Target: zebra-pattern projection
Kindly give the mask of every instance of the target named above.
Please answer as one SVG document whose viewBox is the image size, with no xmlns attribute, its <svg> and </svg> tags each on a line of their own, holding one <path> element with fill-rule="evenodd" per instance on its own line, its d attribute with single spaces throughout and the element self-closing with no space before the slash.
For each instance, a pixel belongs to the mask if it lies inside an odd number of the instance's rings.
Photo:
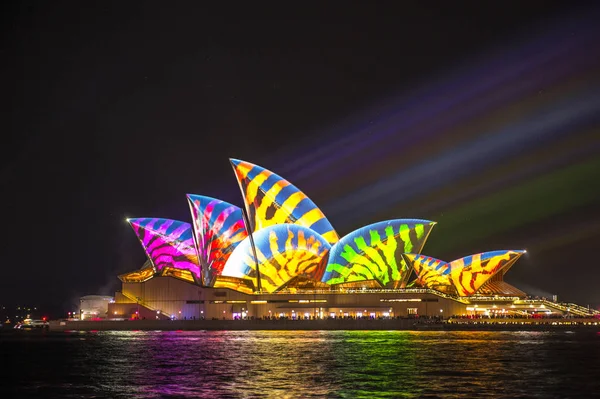
<svg viewBox="0 0 600 399">
<path fill-rule="evenodd" d="M 412 265 L 417 274 L 416 284 L 428 288 L 435 288 L 441 286 L 453 286 L 459 296 L 468 296 L 473 295 L 495 274 L 512 266 L 525 251 L 521 250 L 500 250 L 471 255 L 448 263 L 431 257 L 415 254 L 403 254 L 407 262 Z"/>
<path fill-rule="evenodd" d="M 414 282 L 416 285 L 428 288 L 434 288 L 440 286 L 451 286 L 450 271 L 450 267 L 449 263 L 428 256 L 416 254 L 402 254 L 403 257 L 409 266 L 409 268 L 411 264 L 418 276 Z"/>
<path fill-rule="evenodd" d="M 262 167 L 243 161 L 231 159 L 232 164 L 246 205 L 251 226 L 255 233 L 266 227 L 279 224 L 295 224 L 306 227 L 323 236 L 328 243 L 333 244 L 339 240 L 338 235 L 321 210 L 302 192 L 289 182 L 278 175 Z"/>
<path fill-rule="evenodd" d="M 194 231 L 202 268 L 202 281 L 205 286 L 213 287 L 216 277 L 220 275 L 227 260 L 235 248 L 247 235 L 241 209 L 224 201 L 210 197 L 187 194 L 188 201 L 192 215 Z"/>
<path fill-rule="evenodd" d="M 526 251 L 520 250 L 501 250 L 475 254 L 450 262 L 450 278 L 459 296 L 469 296 L 475 294 L 479 288 L 493 276 L 502 269 L 512 266 Z"/>
<path fill-rule="evenodd" d="M 321 281 L 330 284 L 338 284 L 357 281 L 376 280 L 384 287 L 393 288 L 405 288 L 411 270 L 401 256 L 403 253 L 420 252 L 435 222 L 417 219 L 398 219 L 376 223 L 360 228 L 343 237 L 330 249 L 328 262 Z"/>
<path fill-rule="evenodd" d="M 149 218 L 138 218 L 127 220 L 130 224 L 135 232 L 147 255 L 158 272 L 167 267 L 178 269 L 188 270 L 199 280 L 201 279 L 197 252 L 195 246 L 191 225 L 183 222 L 169 219 Z"/>
<path fill-rule="evenodd" d="M 279 224 L 264 228 L 251 235 L 255 243 L 256 255 L 261 283 L 261 289 L 266 292 L 274 292 L 294 277 L 304 274 L 309 276 L 316 270 L 322 258 L 330 248 L 329 243 L 319 234 L 305 227 L 292 224 Z M 242 278 L 247 278 L 253 281 L 254 286 L 258 288 L 257 267 L 254 254 L 251 245 L 250 236 L 238 245 L 229 258 L 223 270 L 223 276 L 228 276 Z"/>
</svg>

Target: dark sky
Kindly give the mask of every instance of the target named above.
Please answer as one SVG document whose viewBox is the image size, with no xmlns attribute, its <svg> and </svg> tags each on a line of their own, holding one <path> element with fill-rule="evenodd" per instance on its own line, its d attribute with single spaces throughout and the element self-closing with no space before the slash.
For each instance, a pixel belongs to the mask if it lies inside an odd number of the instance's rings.
<svg viewBox="0 0 600 399">
<path fill-rule="evenodd" d="M 331 2 L 327 5 L 243 6 L 233 2 L 219 9 L 193 2 L 17 2 L 2 4 L 1 70 L 3 142 L 0 163 L 3 210 L 1 302 L 61 308 L 85 294 L 111 294 L 119 287 L 116 275 L 139 267 L 145 256 L 124 217 L 162 217 L 190 221 L 185 193 L 205 194 L 243 205 L 227 158 L 234 157 L 256 163 L 288 178 L 320 206 L 341 235 L 382 218 L 428 218 L 439 222 L 423 252 L 448 261 L 483 250 L 528 248 L 529 253 L 507 274 L 507 280 L 534 293 L 558 294 L 560 299 L 600 305 L 597 253 L 600 220 L 597 164 L 599 139 L 595 91 L 600 88 L 597 70 L 599 36 L 590 20 L 599 11 L 584 3 L 537 1 L 493 2 L 377 2 Z"/>
</svg>

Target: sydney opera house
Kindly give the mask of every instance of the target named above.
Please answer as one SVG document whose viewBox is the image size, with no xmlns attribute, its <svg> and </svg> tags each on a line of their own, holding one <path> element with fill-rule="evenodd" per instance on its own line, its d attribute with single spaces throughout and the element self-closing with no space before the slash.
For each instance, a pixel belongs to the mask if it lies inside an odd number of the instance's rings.
<svg viewBox="0 0 600 399">
<path fill-rule="evenodd" d="M 161 218 L 141 218 L 127 219 L 149 258 L 141 268 L 119 276 L 123 286 L 109 306 L 110 317 L 191 319 L 208 318 L 299 318 L 363 317 L 372 318 L 434 316 L 522 312 L 531 312 L 533 304 L 527 300 L 526 293 L 506 283 L 502 278 L 526 251 L 520 250 L 500 250 L 469 255 L 448 263 L 421 253 L 436 222 L 419 219 L 396 219 L 377 222 L 340 237 L 323 213 L 302 191 L 280 176 L 262 167 L 232 158 L 231 162 L 243 196 L 245 209 L 211 197 L 189 194 L 187 198 L 191 213 L 191 223 Z M 537 303 L 535 311 L 551 311 L 552 303 Z"/>
</svg>

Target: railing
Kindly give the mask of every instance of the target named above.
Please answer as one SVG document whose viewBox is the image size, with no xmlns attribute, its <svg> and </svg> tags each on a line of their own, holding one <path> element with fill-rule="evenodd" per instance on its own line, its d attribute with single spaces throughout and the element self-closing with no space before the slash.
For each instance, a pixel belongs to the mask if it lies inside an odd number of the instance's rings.
<svg viewBox="0 0 600 399">
<path fill-rule="evenodd" d="M 516 297 L 494 296 L 474 296 L 470 297 L 471 302 L 486 301 L 510 301 L 512 302 L 517 301 L 521 298 L 517 297 Z"/>
<path fill-rule="evenodd" d="M 596 315 L 600 314 L 600 311 L 593 309 L 584 307 L 573 303 L 569 303 L 565 305 L 568 306 L 571 310 L 571 311 L 575 310 L 588 315 Z"/>
<path fill-rule="evenodd" d="M 514 302 L 518 305 L 530 305 L 530 307 L 548 307 L 559 310 L 563 312 L 568 312 L 569 308 L 559 303 L 548 301 L 544 299 L 523 299 L 516 302 Z"/>
<path fill-rule="evenodd" d="M 347 289 L 327 290 L 323 289 L 313 290 L 282 290 L 271 294 L 302 294 L 307 295 L 326 294 L 330 295 L 343 294 L 363 294 L 386 293 L 409 294 L 422 294 L 427 293 L 466 304 L 469 303 L 468 299 L 457 296 L 444 293 L 436 290 L 425 288 L 407 288 L 403 289 Z M 264 295 L 267 293 L 254 293 L 254 295 Z"/>
</svg>

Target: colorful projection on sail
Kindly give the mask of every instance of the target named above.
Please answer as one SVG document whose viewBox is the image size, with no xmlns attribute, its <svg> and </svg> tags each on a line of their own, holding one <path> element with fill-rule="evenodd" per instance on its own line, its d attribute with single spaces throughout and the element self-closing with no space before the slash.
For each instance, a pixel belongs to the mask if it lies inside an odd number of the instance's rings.
<svg viewBox="0 0 600 399">
<path fill-rule="evenodd" d="M 232 164 L 246 205 L 251 226 L 253 231 L 258 231 L 263 228 L 278 224 L 295 224 L 306 227 L 320 234 L 331 244 L 337 243 L 339 238 L 333 227 L 319 208 L 302 192 L 289 182 L 278 175 L 262 167 L 243 161 L 231 159 Z"/>
<path fill-rule="evenodd" d="M 406 288 L 413 268 L 418 276 L 410 285 L 454 291 L 461 296 L 473 295 L 497 272 L 505 273 L 525 251 L 495 251 L 467 256 L 449 263 L 419 254 L 435 223 L 429 220 L 413 219 L 395 219 L 372 224 L 358 229 L 340 239 L 330 223 L 316 205 L 304 194 L 283 178 L 259 166 L 247 162 L 231 159 L 249 214 L 249 223 L 254 233 L 249 237 L 242 209 L 219 199 L 191 194 L 187 196 L 193 219 L 193 225 L 179 221 L 155 218 L 128 219 L 150 260 L 142 269 L 119 276 L 123 282 L 144 282 L 156 275 L 173 277 L 192 283 L 215 287 L 228 288 L 242 292 L 252 292 L 259 288 L 265 292 L 275 292 L 293 284 L 351 285 L 361 283 L 361 287 Z"/>
<path fill-rule="evenodd" d="M 450 264 L 446 262 L 428 256 L 408 253 L 402 255 L 408 265 L 413 265 L 412 266 L 417 274 L 417 278 L 414 285 L 430 288 L 435 288 L 441 286 L 451 286 L 450 271 Z"/>
<path fill-rule="evenodd" d="M 305 227 L 292 224 L 280 224 L 267 227 L 257 231 L 252 236 L 255 244 L 257 265 L 249 236 L 234 251 L 228 260 L 222 274 L 226 276 L 251 279 L 256 287 L 258 286 L 257 269 L 260 276 L 262 290 L 268 292 L 274 292 L 294 277 L 304 274 L 309 275 L 316 270 L 321 260 L 330 248 L 329 243 L 319 234 Z"/>
<path fill-rule="evenodd" d="M 428 288 L 434 288 L 441 285 L 452 285 L 459 296 L 468 296 L 473 295 L 495 274 L 512 266 L 526 251 L 520 250 L 501 250 L 481 253 L 472 255 L 447 263 L 437 259 L 417 254 L 404 254 L 406 261 L 412 264 L 418 276 L 417 283 Z"/>
<path fill-rule="evenodd" d="M 401 255 L 407 252 L 420 252 L 435 222 L 417 219 L 398 219 L 376 223 L 363 227 L 341 238 L 339 242 L 332 246 L 327 264 L 321 281 L 330 284 L 339 284 L 358 281 L 377 280 L 382 286 L 392 288 L 404 288 L 410 275 L 410 269 Z"/>
<path fill-rule="evenodd" d="M 241 209 L 224 201 L 210 197 L 188 194 L 187 196 L 193 219 L 194 232 L 202 269 L 203 285 L 208 286 L 213 286 L 216 279 L 221 273 L 228 258 L 239 243 L 248 236 L 245 228 Z"/>
<path fill-rule="evenodd" d="M 452 282 L 459 296 L 467 296 L 475 294 L 479 288 L 501 269 L 512 266 L 526 251 L 518 250 L 507 250 L 505 251 L 492 251 L 468 256 L 454 261 L 450 263 L 450 274 Z"/>
<path fill-rule="evenodd" d="M 160 272 L 165 268 L 171 268 L 188 270 L 199 280 L 201 278 L 197 252 L 195 246 L 191 225 L 183 222 L 169 219 L 148 218 L 127 219 L 137 235 L 139 240 L 156 270 Z"/>
</svg>

